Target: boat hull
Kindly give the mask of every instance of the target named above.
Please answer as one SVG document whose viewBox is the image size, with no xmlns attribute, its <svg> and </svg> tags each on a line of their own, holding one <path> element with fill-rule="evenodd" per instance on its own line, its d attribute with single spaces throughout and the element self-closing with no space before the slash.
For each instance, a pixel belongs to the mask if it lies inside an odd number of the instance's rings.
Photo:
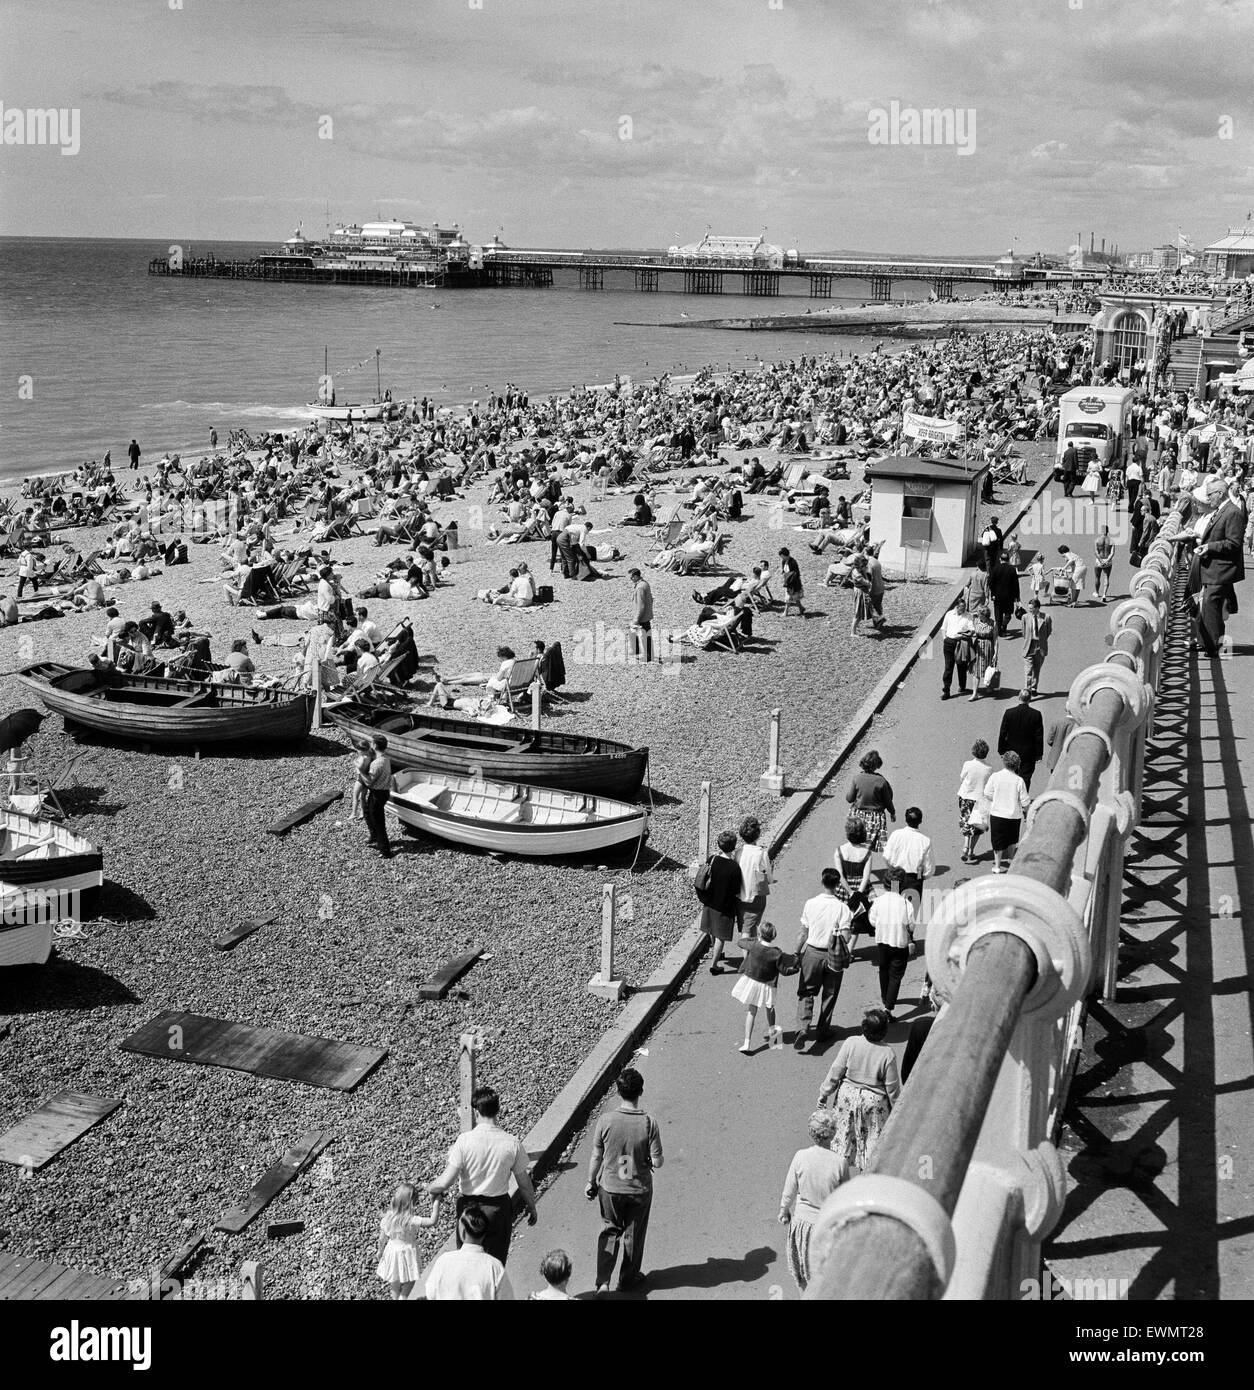
<svg viewBox="0 0 1254 1390">
<path fill-rule="evenodd" d="M 546 788 L 453 778 L 423 780 L 428 774 L 413 769 L 396 775 L 388 809 L 404 827 L 472 848 L 529 857 L 558 857 L 593 853 L 641 841 L 647 836 L 648 822 L 646 810 L 606 798 L 590 798 Z M 558 799 L 571 805 L 569 821 L 545 823 L 510 823 L 492 810 L 511 812 L 524 808 L 550 808 Z M 439 805 L 426 794 L 441 787 L 453 790 L 452 804 Z M 588 814 L 572 809 L 580 803 L 592 803 Z"/>
<path fill-rule="evenodd" d="M 45 963 L 50 956 L 56 923 L 77 922 L 97 916 L 103 877 L 103 855 L 99 847 L 64 826 L 38 820 L 7 808 L 0 811 L 0 967 Z"/>
<path fill-rule="evenodd" d="M 313 695 L 144 677 L 123 677 L 119 685 L 91 684 L 96 672 L 46 664 L 25 669 L 19 677 L 49 711 L 62 715 L 68 729 L 75 726 L 126 741 L 167 746 L 199 747 L 293 742 L 304 738 L 311 728 Z M 201 701 L 201 707 L 176 706 L 179 700 Z"/>
<path fill-rule="evenodd" d="M 51 954 L 53 939 L 53 924 L 49 922 L 27 925 L 8 926 L 0 921 L 0 968 L 32 964 L 41 965 L 47 962 Z"/>
<path fill-rule="evenodd" d="M 395 768 L 413 768 L 456 777 L 479 776 L 502 782 L 516 782 L 606 796 L 631 801 L 639 795 L 648 767 L 648 748 L 635 749 L 611 741 L 487 726 L 417 712 L 373 711 L 356 704 L 327 708 L 327 717 L 357 741 L 382 732 L 388 739 L 388 754 Z M 581 744 L 591 751 L 578 751 Z"/>
<path fill-rule="evenodd" d="M 391 418 L 396 403 L 384 401 L 361 404 L 357 403 L 346 406 L 330 406 L 313 403 L 307 404 L 307 409 L 312 418 L 346 423 L 351 413 L 354 422 L 372 422 Z"/>
</svg>

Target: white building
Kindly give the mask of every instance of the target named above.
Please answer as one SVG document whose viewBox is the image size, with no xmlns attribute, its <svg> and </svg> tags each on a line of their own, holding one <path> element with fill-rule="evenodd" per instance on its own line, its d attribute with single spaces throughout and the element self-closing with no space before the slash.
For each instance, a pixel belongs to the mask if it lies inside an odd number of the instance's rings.
<svg viewBox="0 0 1254 1390">
<path fill-rule="evenodd" d="M 669 257 L 704 266 L 716 267 L 720 265 L 751 265 L 754 269 L 777 270 L 783 267 L 785 257 L 782 248 L 766 243 L 764 237 L 714 236 L 707 234 L 700 242 L 669 247 Z"/>
</svg>

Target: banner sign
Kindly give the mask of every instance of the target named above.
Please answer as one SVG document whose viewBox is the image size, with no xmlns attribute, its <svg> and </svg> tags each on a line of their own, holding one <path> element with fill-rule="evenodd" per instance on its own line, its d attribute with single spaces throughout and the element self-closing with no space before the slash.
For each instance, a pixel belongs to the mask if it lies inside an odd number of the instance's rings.
<svg viewBox="0 0 1254 1390">
<path fill-rule="evenodd" d="M 905 412 L 903 424 L 903 434 L 908 437 L 938 443 L 945 443 L 961 439 L 964 433 L 963 428 L 959 423 L 913 413 Z"/>
</svg>

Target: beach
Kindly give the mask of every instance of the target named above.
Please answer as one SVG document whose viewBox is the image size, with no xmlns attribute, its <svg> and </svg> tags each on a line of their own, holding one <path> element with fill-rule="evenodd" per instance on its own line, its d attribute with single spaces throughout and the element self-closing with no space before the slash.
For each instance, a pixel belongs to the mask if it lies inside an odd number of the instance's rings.
<svg viewBox="0 0 1254 1390">
<path fill-rule="evenodd" d="M 738 570 L 790 543 L 802 562 L 813 619 L 759 614 L 757 650 L 687 652 L 682 664 L 625 665 L 620 635 L 631 615 L 627 568 L 647 555 L 652 535 L 614 526 L 630 509 L 630 492 L 596 500 L 591 482 L 575 487 L 599 541 L 623 551 L 595 584 L 555 580 L 557 603 L 523 612 L 473 602 L 475 590 L 499 585 L 522 557 L 547 582 L 548 544 L 489 545 L 473 508 L 490 517 L 484 482 L 433 510 L 441 522 L 457 519 L 464 544 L 439 591 L 423 602 L 364 601 L 381 629 L 411 616 L 420 652 L 437 653 L 444 671 L 491 668 L 498 642 L 524 652 L 535 638 L 564 642 L 571 701 L 546 713 L 545 726 L 649 745 L 654 809 L 648 843 L 634 866 L 621 854 L 602 864 L 497 859 L 409 837 L 390 863 L 371 856 L 345 799 L 280 840 L 265 828 L 315 794 L 350 785 L 348 742 L 329 726 L 295 750 L 194 758 L 68 739 L 53 716 L 29 745 L 35 765 L 48 772 L 81 751 L 62 798 L 74 829 L 105 846 L 103 911 L 45 967 L 0 973 L 0 1015 L 9 1015 L 0 1115 L 13 1120 L 62 1087 L 124 1099 L 115 1119 L 77 1143 L 74 1164 L 53 1165 L 0 1198 L 0 1228 L 20 1230 L 28 1254 L 127 1278 L 151 1274 L 192 1231 L 211 1226 L 303 1132 L 325 1128 L 335 1139 L 311 1175 L 273 1202 L 265 1218 L 306 1222 L 300 1240 L 267 1243 L 263 1219 L 241 1237 L 215 1237 L 197 1276 L 228 1279 L 245 1258 L 265 1259 L 271 1297 L 372 1297 L 373 1202 L 400 1178 L 432 1178 L 456 1129 L 458 1035 L 483 1030 L 480 1075 L 506 1096 L 505 1124 L 524 1133 L 550 1103 L 615 1012 L 584 988 L 599 963 L 601 884 L 614 881 L 633 903 L 619 930 L 618 965 L 628 983 L 644 979 L 696 913 L 686 866 L 696 853 L 699 783 L 713 781 L 715 832 L 753 813 L 767 821 L 774 802 L 759 791 L 771 708 L 784 707 L 783 763 L 795 783 L 912 636 L 944 587 L 934 582 L 892 585 L 884 635 L 847 638 L 851 594 L 818 587 L 827 568 L 767 497 L 750 497 L 726 558 Z M 119 1052 L 117 1042 L 164 1010 L 180 1010 L 388 1049 L 388 1059 L 350 1095 Z M 306 625 L 258 618 L 223 598 L 218 545 L 191 546 L 191 564 L 116 590 L 123 614 L 142 617 L 154 597 L 214 634 L 215 653 L 243 637 L 261 674 L 285 674 L 294 653 L 274 640 Z M 84 614 L 0 631 L 0 670 L 49 659 L 81 663 L 104 627 L 101 614 Z M 659 627 L 685 627 L 695 616 L 692 579 L 650 570 Z M 396 550 L 358 537 L 331 547 L 348 591 L 358 591 Z M 442 1003 L 419 1003 L 417 987 L 448 958 L 475 946 L 487 954 Z M 212 950 L 211 939 L 248 918 L 275 918 L 228 955 Z M 10 678 L 0 713 L 39 702 Z M 861 466 L 834 488 L 857 495 Z M 85 548 L 99 536 L 68 532 L 57 536 Z M 425 1242 L 432 1251 L 449 1231 L 446 1219 Z M 661 507 L 687 494 L 662 492 Z"/>
</svg>

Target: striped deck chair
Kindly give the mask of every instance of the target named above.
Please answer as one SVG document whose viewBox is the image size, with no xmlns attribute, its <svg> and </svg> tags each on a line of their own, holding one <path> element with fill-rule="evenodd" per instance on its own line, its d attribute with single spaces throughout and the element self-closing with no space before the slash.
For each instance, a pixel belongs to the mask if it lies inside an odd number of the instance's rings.
<svg viewBox="0 0 1254 1390">
<path fill-rule="evenodd" d="M 303 557 L 296 557 L 275 566 L 272 578 L 274 587 L 282 599 L 308 593 L 309 584 L 304 574 L 306 563 Z"/>
<path fill-rule="evenodd" d="M 655 528 L 654 539 L 651 549 L 661 551 L 675 548 L 679 541 L 685 524 L 684 520 L 678 515 L 678 507 L 671 517 L 664 523 Z"/>
<path fill-rule="evenodd" d="M 502 694 L 503 701 L 512 712 L 516 712 L 516 703 L 529 695 L 530 688 L 535 682 L 540 681 L 538 656 L 516 659 L 510 674 L 509 682 Z"/>
</svg>

